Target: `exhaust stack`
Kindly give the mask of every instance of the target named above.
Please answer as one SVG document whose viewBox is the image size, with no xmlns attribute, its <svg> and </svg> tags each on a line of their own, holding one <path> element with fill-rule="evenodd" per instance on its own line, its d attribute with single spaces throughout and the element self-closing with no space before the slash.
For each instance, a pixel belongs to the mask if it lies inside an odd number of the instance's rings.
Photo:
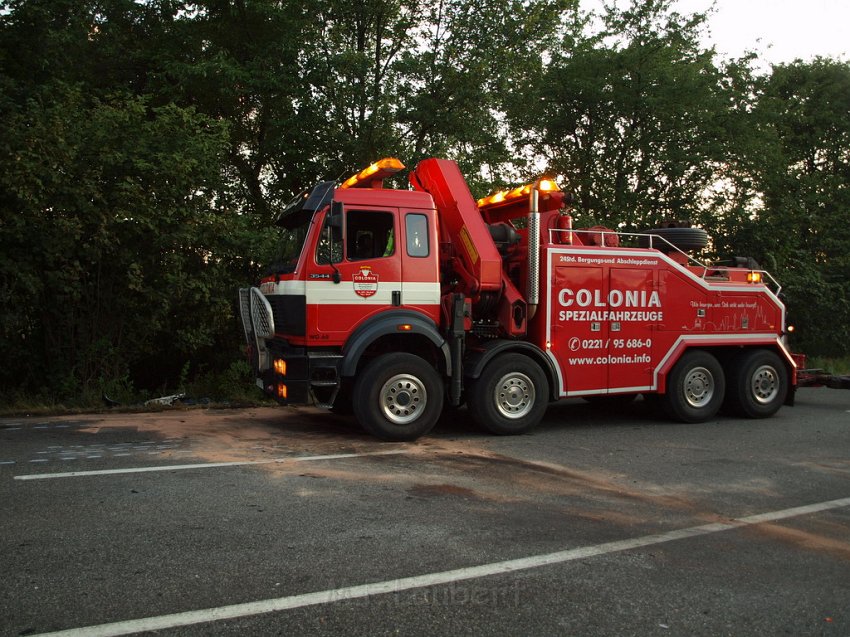
<svg viewBox="0 0 850 637">
<path fill-rule="evenodd" d="M 532 319 L 536 313 L 539 302 L 540 280 L 540 265 L 539 261 L 540 245 L 540 228 L 539 197 L 540 179 L 533 184 L 529 198 L 529 211 L 527 227 L 528 233 L 528 261 L 527 298 L 528 321 Z"/>
</svg>

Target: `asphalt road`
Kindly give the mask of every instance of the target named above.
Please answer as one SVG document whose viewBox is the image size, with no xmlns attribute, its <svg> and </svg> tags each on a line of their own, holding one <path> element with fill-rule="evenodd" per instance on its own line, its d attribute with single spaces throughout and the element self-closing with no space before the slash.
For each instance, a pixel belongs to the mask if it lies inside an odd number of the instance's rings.
<svg viewBox="0 0 850 637">
<path fill-rule="evenodd" d="M 529 435 L 505 438 L 486 435 L 472 428 L 463 410 L 416 444 L 385 444 L 360 433 L 345 419 L 312 409 L 200 410 L 1 420 L 0 427 L 0 635 L 28 635 L 68 630 L 69 635 L 116 635 L 155 631 L 164 635 L 506 635 L 850 635 L 850 392 L 810 388 L 798 392 L 798 405 L 760 422 L 725 418 L 699 425 L 672 424 L 657 419 L 643 402 L 612 412 L 574 400 L 552 405 L 542 426 Z"/>
</svg>

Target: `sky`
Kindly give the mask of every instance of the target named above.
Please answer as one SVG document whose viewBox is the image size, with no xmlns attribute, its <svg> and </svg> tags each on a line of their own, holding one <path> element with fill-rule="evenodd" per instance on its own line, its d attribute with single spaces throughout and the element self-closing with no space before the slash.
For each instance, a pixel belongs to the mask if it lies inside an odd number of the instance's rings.
<svg viewBox="0 0 850 637">
<path fill-rule="evenodd" d="M 716 0 L 716 14 L 709 18 L 708 26 L 710 32 L 704 44 L 715 45 L 717 52 L 724 57 L 738 57 L 748 50 L 756 50 L 764 66 L 789 62 L 799 58 L 807 61 L 818 55 L 847 60 L 850 52 L 850 38 L 847 33 L 850 22 L 850 0 Z M 712 4 L 711 0 L 678 0 L 675 7 L 681 14 L 707 10 Z M 582 9 L 597 8 L 601 3 L 597 0 L 581 0 Z M 617 2 L 621 6 L 626 2 Z"/>
</svg>

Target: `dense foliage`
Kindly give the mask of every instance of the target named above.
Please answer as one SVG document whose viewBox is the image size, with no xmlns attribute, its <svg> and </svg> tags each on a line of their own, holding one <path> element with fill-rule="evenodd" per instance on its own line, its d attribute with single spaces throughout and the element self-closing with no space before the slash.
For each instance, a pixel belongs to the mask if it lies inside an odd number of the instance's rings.
<svg viewBox="0 0 850 637">
<path fill-rule="evenodd" d="M 626 10 L 612 6 L 596 17 L 582 12 L 573 0 L 365 0 L 361 2 L 271 0 L 0 0 L 0 383 L 0 395 L 41 394 L 52 401 L 130 388 L 169 389 L 197 373 L 229 373 L 240 358 L 240 333 L 234 305 L 236 288 L 254 281 L 285 240 L 269 223 L 284 202 L 317 179 L 345 175 L 381 156 L 396 155 L 409 165 L 428 155 L 459 160 L 476 194 L 547 171 L 576 193 L 578 218 L 633 229 L 648 228 L 666 218 L 690 218 L 710 231 L 716 259 L 746 253 L 768 266 L 785 285 L 786 300 L 809 353 L 850 354 L 850 193 L 850 65 L 832 60 L 797 62 L 757 75 L 750 59 L 723 60 L 701 44 L 705 15 L 680 15 L 670 0 L 636 0 Z"/>
</svg>

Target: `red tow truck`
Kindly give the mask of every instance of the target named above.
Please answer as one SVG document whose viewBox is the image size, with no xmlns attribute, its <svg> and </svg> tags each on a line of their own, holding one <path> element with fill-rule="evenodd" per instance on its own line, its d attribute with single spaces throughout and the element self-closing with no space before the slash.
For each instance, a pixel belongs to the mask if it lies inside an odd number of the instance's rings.
<svg viewBox="0 0 850 637">
<path fill-rule="evenodd" d="M 550 401 L 571 397 L 625 401 L 639 395 L 658 401 L 672 419 L 697 423 L 714 417 L 721 407 L 753 419 L 771 416 L 784 404 L 792 404 L 797 381 L 795 363 L 786 346 L 785 310 L 775 280 L 751 260 L 739 259 L 740 267 L 713 267 L 696 262 L 686 251 L 706 245 L 705 232 L 698 228 L 668 227 L 631 235 L 599 227 L 573 228 L 569 195 L 547 179 L 476 201 L 454 161 L 427 158 L 408 174 L 412 190 L 384 188 L 384 180 L 405 168 L 391 157 L 370 166 L 343 183 L 324 181 L 283 209 L 277 222 L 288 230 L 288 255 L 255 287 L 240 289 L 240 310 L 250 358 L 260 388 L 282 404 L 311 404 L 353 413 L 365 430 L 384 440 L 412 440 L 430 431 L 445 407 L 466 404 L 472 418 L 494 434 L 514 434 L 527 431 L 540 421 Z"/>
</svg>

